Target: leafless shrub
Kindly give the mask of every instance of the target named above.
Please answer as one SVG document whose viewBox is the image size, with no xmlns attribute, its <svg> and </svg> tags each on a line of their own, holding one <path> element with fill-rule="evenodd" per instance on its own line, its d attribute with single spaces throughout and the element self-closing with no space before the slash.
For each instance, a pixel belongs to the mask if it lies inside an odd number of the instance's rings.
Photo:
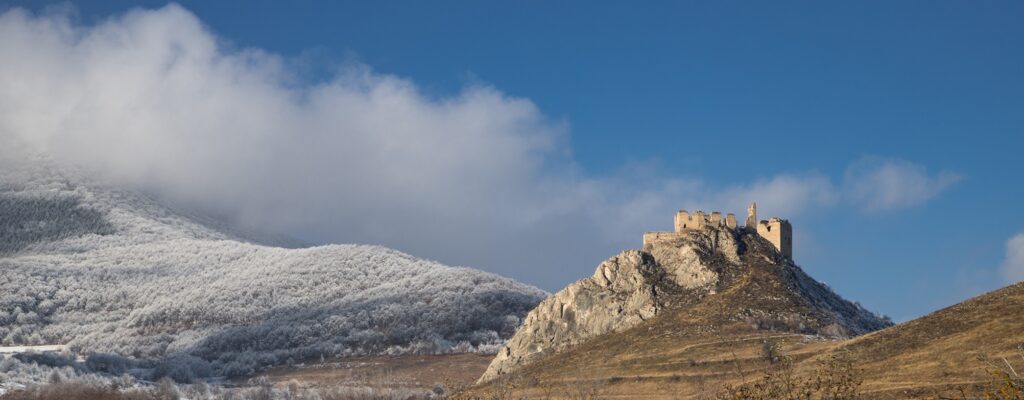
<svg viewBox="0 0 1024 400">
<path fill-rule="evenodd" d="M 603 398 L 605 394 L 609 380 L 598 374 L 592 370 L 580 367 L 571 379 L 566 380 L 563 385 L 560 398 L 565 398 L 575 400 L 595 400 Z"/>
<path fill-rule="evenodd" d="M 516 395 L 517 389 L 519 390 L 523 389 L 521 383 L 516 379 L 510 376 L 506 375 L 495 380 L 488 388 L 484 395 L 483 400 L 513 400 L 517 399 Z"/>
<path fill-rule="evenodd" d="M 992 378 L 983 392 L 983 398 L 987 400 L 1024 400 L 1024 365 L 1024 344 L 1017 346 L 1017 357 L 1010 358 L 1002 357 L 995 360 L 987 359 L 983 359 L 987 365 L 986 371 Z M 1019 363 L 1016 368 L 1013 363 Z"/>
<path fill-rule="evenodd" d="M 566 386 L 565 395 L 566 398 L 574 400 L 595 400 L 603 398 L 604 391 L 606 384 L 605 380 L 597 379 L 584 379 L 580 380 L 576 380 Z"/>
<path fill-rule="evenodd" d="M 770 364 L 775 364 L 780 361 L 781 355 L 781 345 L 773 339 L 769 338 L 763 341 L 761 351 L 761 358 Z"/>
<path fill-rule="evenodd" d="M 766 373 L 762 378 L 754 382 L 738 386 L 726 388 L 717 398 L 721 400 L 855 400 L 860 398 L 859 388 L 862 383 L 861 371 L 855 367 L 854 361 L 848 353 L 838 353 L 826 357 L 818 361 L 816 368 L 810 374 L 797 374 L 790 358 L 782 357 L 779 367 Z"/>
</svg>

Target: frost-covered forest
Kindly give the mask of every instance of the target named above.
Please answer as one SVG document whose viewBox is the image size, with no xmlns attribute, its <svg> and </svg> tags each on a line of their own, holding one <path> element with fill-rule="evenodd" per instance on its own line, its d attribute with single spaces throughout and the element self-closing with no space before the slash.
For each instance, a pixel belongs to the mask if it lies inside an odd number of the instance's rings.
<svg viewBox="0 0 1024 400">
<path fill-rule="evenodd" d="M 290 249 L 261 244 L 193 217 L 175 212 L 138 193 L 106 187 L 49 167 L 23 166 L 0 171 L 0 345 L 66 344 L 77 354 L 116 354 L 109 369 L 126 369 L 135 364 L 155 370 L 183 368 L 193 375 L 245 376 L 265 366 L 323 356 L 414 352 L 493 351 L 514 332 L 522 317 L 546 295 L 539 289 L 474 269 L 449 267 L 382 247 L 359 245 L 335 245 Z"/>
</svg>

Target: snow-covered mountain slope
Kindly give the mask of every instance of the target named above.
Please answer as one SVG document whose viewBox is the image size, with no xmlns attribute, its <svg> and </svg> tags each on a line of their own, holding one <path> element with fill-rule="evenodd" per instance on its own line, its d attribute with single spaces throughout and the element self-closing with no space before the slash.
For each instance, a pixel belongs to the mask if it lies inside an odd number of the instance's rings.
<svg viewBox="0 0 1024 400">
<path fill-rule="evenodd" d="M 189 356 L 190 362 L 211 363 L 214 373 L 242 375 L 262 366 L 310 357 L 372 353 L 495 350 L 514 332 L 523 316 L 547 295 L 542 290 L 474 269 L 449 267 L 382 247 L 359 245 L 334 245 L 292 249 L 263 245 L 197 217 L 177 213 L 140 194 L 103 186 L 44 165 L 5 167 L 0 174 L 0 345 L 66 344 L 76 352 L 107 352 L 145 359 Z"/>
</svg>

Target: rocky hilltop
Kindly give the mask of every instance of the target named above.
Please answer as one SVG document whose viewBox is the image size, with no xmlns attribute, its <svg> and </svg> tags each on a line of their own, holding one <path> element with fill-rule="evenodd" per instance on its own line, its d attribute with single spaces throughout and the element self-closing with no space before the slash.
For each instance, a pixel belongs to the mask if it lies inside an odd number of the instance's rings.
<svg viewBox="0 0 1024 400">
<path fill-rule="evenodd" d="M 521 327 L 494 359 L 479 381 L 486 382 L 553 354 L 609 333 L 624 331 L 667 313 L 687 315 L 695 325 L 679 329 L 715 330 L 721 327 L 741 325 L 754 329 L 768 329 L 831 337 L 855 336 L 890 326 L 892 322 L 842 298 L 823 284 L 810 277 L 770 240 L 753 229 L 737 228 L 734 223 L 701 225 L 698 229 L 685 229 L 677 217 L 677 232 L 660 234 L 656 240 L 646 240 L 643 250 L 627 250 L 601 263 L 592 276 L 579 280 L 545 300 L 528 315 Z"/>
</svg>

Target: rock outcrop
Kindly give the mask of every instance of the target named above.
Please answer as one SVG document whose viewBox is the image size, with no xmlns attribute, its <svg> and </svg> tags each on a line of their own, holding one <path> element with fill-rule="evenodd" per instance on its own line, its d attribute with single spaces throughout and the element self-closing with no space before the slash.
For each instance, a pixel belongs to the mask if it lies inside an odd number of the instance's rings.
<svg viewBox="0 0 1024 400">
<path fill-rule="evenodd" d="M 809 276 L 764 238 L 751 231 L 713 226 L 676 235 L 654 238 L 641 250 L 627 250 L 601 263 L 592 276 L 579 280 L 545 300 L 527 316 L 521 327 L 494 359 L 479 382 L 486 382 L 543 358 L 608 333 L 624 331 L 669 312 L 699 314 L 706 320 L 714 323 L 743 325 L 755 329 L 783 329 L 804 333 L 836 336 L 861 334 L 886 327 L 892 323 L 842 298 Z"/>
<path fill-rule="evenodd" d="M 487 381 L 549 353 L 559 351 L 605 333 L 625 330 L 655 316 L 664 308 L 679 300 L 677 296 L 667 295 L 682 290 L 693 290 L 708 293 L 718 280 L 718 273 L 708 267 L 710 259 L 720 259 L 729 262 L 738 262 L 738 246 L 731 231 L 710 229 L 706 231 L 692 231 L 688 238 L 665 242 L 646 250 L 627 250 L 601 263 L 591 277 L 579 280 L 540 303 L 526 318 L 523 325 L 492 362 L 480 381 Z"/>
<path fill-rule="evenodd" d="M 522 327 L 493 360 L 481 381 L 489 380 L 518 366 L 528 363 L 532 358 L 572 346 L 592 337 L 617 330 L 625 329 L 656 315 L 660 307 L 657 297 L 657 287 L 665 274 L 656 265 L 651 255 L 641 251 L 629 250 L 603 262 L 593 276 L 580 280 L 543 301 L 527 316 Z"/>
</svg>

